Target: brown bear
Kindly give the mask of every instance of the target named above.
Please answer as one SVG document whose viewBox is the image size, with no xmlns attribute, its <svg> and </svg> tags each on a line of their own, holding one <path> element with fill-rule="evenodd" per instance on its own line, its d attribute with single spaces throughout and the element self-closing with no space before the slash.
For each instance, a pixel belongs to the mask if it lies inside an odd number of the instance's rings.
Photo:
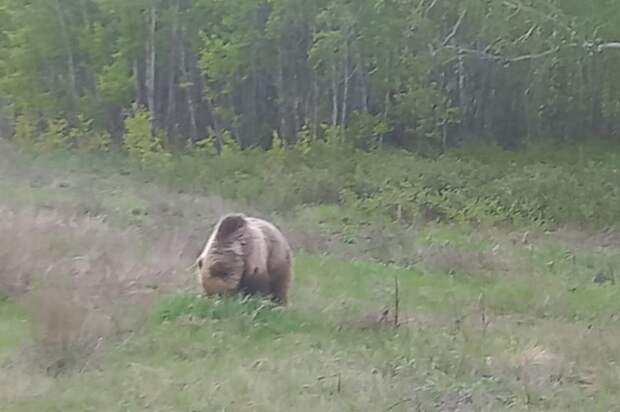
<svg viewBox="0 0 620 412">
<path fill-rule="evenodd" d="M 264 220 L 236 213 L 226 215 L 221 218 L 214 229 L 196 263 L 198 269 L 199 281 L 206 295 L 230 296 L 238 293 L 246 295 L 262 294 L 283 305 L 288 304 L 288 291 L 292 276 L 292 253 L 288 242 L 278 228 Z"/>
</svg>

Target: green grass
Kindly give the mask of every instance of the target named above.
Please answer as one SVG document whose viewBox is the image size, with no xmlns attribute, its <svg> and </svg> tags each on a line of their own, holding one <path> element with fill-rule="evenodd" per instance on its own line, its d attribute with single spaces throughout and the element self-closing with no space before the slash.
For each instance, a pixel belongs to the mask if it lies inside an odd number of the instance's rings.
<svg viewBox="0 0 620 412">
<path fill-rule="evenodd" d="M 7 298 L 3 298 L 0 294 L 0 363 L 8 356 L 27 341 L 29 329 L 28 328 L 27 317 L 17 304 L 11 303 Z"/>
<path fill-rule="evenodd" d="M 600 271 L 618 271 L 620 255 L 615 238 L 583 241 L 598 233 L 582 228 L 576 241 L 559 231 L 547 233 L 528 222 L 522 225 L 482 226 L 466 221 L 410 226 L 371 211 L 344 196 L 332 201 L 333 185 L 320 188 L 329 173 L 300 181 L 311 190 L 300 195 L 276 186 L 270 201 L 263 182 L 239 175 L 227 176 L 226 168 L 253 171 L 260 168 L 252 152 L 199 169 L 195 158 L 184 159 L 168 183 L 183 182 L 173 190 L 160 179 L 130 168 L 122 159 L 56 154 L 21 163 L 19 173 L 0 175 L 0 208 L 51 208 L 69 215 L 66 232 L 33 230 L 43 251 L 36 266 L 0 253 L 0 273 L 13 262 L 41 272 L 34 273 L 37 287 L 45 287 L 45 278 L 74 274 L 64 260 L 61 273 L 53 272 L 59 256 L 104 255 L 93 263 L 111 262 L 111 269 L 139 270 L 142 264 L 157 273 L 166 263 L 159 236 L 181 239 L 173 246 L 190 250 L 175 268 L 152 278 L 175 285 L 154 292 L 154 304 L 133 304 L 122 319 L 144 310 L 144 321 L 117 334 L 102 335 L 102 348 L 56 377 L 32 359 L 40 344 L 30 332 L 39 324 L 31 323 L 32 301 L 0 299 L 0 410 L 13 412 L 48 411 L 361 411 L 550 410 L 555 411 L 614 410 L 620 402 L 620 328 L 620 287 L 612 282 L 597 283 L 592 280 Z M 289 227 L 314 228 L 321 237 L 315 253 L 302 252 L 315 239 L 301 241 L 295 255 L 295 271 L 290 306 L 284 309 L 258 299 L 207 299 L 199 296 L 193 275 L 185 272 L 221 209 L 240 208 L 248 201 L 268 212 L 288 207 L 284 213 L 270 215 Z M 336 168 L 356 185 L 355 191 L 372 193 L 383 176 L 364 182 L 365 173 L 375 170 L 371 156 L 354 167 L 346 160 Z M 495 165 L 509 160 L 482 153 L 471 158 L 486 165 L 480 173 L 465 165 L 467 184 L 473 187 Z M 275 176 L 295 166 L 295 152 L 264 173 Z M 219 200 L 199 194 L 212 189 L 233 196 L 237 203 L 214 206 Z M 88 228 L 85 236 L 79 226 L 85 209 L 104 222 Z M 88 303 L 105 291 L 85 289 L 74 296 Z M 530 154 L 518 164 L 542 166 L 541 154 Z M 112 305 L 128 305 L 122 292 L 111 289 Z M 398 282 L 399 327 L 393 327 L 396 278 Z M 421 179 L 432 185 L 432 176 L 443 173 L 438 162 Z M 384 165 L 390 157 L 401 169 L 406 161 L 399 155 L 378 155 Z M 418 159 L 406 172 L 421 171 L 431 161 Z M 59 337 L 88 334 L 88 323 Z M 563 153 L 553 161 L 575 171 Z M 290 229 L 291 238 L 309 236 L 303 229 Z M 12 241 L 21 228 L 12 228 L 3 238 Z M 94 268 L 91 274 L 115 275 L 106 268 Z M 330 160 L 320 159 L 314 167 L 329 167 Z M 596 161 L 609 161 L 607 154 L 597 152 Z M 252 182 L 253 188 L 234 183 L 235 179 Z M 91 310 L 114 313 L 113 308 L 98 307 Z M 216 165 L 224 170 L 208 176 Z M 386 265 L 379 260 L 408 263 Z M 318 202 L 324 194 L 330 201 Z"/>
<path fill-rule="evenodd" d="M 48 410 L 188 410 L 314 410 L 319 405 L 326 410 L 384 410 L 415 389 L 420 405 L 430 409 L 450 393 L 465 394 L 479 407 L 488 410 L 533 409 L 580 410 L 594 405 L 569 378 L 558 387 L 551 382 L 540 386 L 519 382 L 518 366 L 511 365 L 511 358 L 537 344 L 569 357 L 575 342 L 563 342 L 566 333 L 582 329 L 592 322 L 609 327 L 603 320 L 620 309 L 620 290 L 610 287 L 592 287 L 571 293 L 552 281 L 536 282 L 535 278 L 462 279 L 444 274 L 423 275 L 413 270 L 325 257 L 299 256 L 292 306 L 284 310 L 254 299 L 210 300 L 191 295 L 168 295 L 159 300 L 146 327 L 112 348 L 94 371 L 59 378 L 43 399 L 24 399 L 11 404 L 11 411 L 26 411 L 44 407 Z M 401 321 L 413 318 L 398 329 L 364 320 L 365 316 L 392 305 L 393 277 L 400 279 Z M 481 314 L 477 299 L 484 294 L 485 310 L 494 322 L 486 331 L 479 321 Z M 578 359 L 577 371 L 585 374 L 591 363 Z"/>
<path fill-rule="evenodd" d="M 418 404 L 430 411 L 450 396 L 466 396 L 478 410 L 536 409 L 581 410 L 596 406 L 567 375 L 561 385 L 520 382 L 518 367 L 510 360 L 535 344 L 569 357 L 575 342 L 564 342 L 566 334 L 587 326 L 571 318 L 583 312 L 590 321 L 602 322 L 604 313 L 619 310 L 620 294 L 617 289 L 601 288 L 575 293 L 558 291 L 555 286 L 498 277 L 494 282 L 462 280 L 445 275 L 422 275 L 414 271 L 359 262 L 348 262 L 332 258 L 302 256 L 297 259 L 298 276 L 291 307 L 283 310 L 255 299 L 210 300 L 191 295 L 172 295 L 161 297 L 144 329 L 111 348 L 93 371 L 59 378 L 44 396 L 12 402 L 8 411 L 48 410 L 53 411 L 111 410 L 292 410 L 383 410 L 415 393 Z M 364 316 L 392 304 L 391 290 L 394 276 L 400 278 L 401 322 L 411 318 L 398 329 L 365 323 Z M 494 322 L 485 330 L 479 322 L 478 294 L 485 294 L 488 314 Z M 547 312 L 542 314 L 539 297 L 556 291 L 557 298 L 546 303 Z M 581 359 L 573 372 L 585 373 L 592 365 Z M 603 398 L 599 398 L 600 406 L 609 405 Z M 610 402 L 615 397 L 604 391 Z M 404 405 L 396 410 L 410 410 Z M 610 389 L 618 385 L 609 381 Z"/>
</svg>

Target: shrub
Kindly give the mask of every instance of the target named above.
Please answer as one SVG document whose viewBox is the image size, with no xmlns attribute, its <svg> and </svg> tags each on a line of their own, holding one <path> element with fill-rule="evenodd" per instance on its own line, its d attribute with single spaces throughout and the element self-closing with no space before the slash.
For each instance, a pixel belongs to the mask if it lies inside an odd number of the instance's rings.
<svg viewBox="0 0 620 412">
<path fill-rule="evenodd" d="M 364 151 L 355 147 L 374 148 L 380 135 L 386 131 L 380 120 L 359 114 L 352 117 L 352 128 L 345 133 L 339 128 L 328 128 L 322 131 L 325 140 L 312 140 L 308 131 L 303 131 L 297 146 L 285 147 L 276 137 L 273 149 L 266 151 L 254 148 L 242 150 L 229 133 L 224 133 L 221 154 L 216 153 L 213 139 L 209 138 L 189 148 L 184 155 L 174 156 L 166 151 L 159 135 L 152 132 L 150 114 L 143 109 L 135 108 L 125 122 L 124 146 L 131 162 L 147 175 L 155 176 L 175 187 L 207 192 L 269 211 L 288 212 L 310 205 L 338 205 L 345 209 L 341 213 L 365 220 L 384 220 L 412 223 L 421 218 L 493 223 L 502 222 L 548 226 L 568 223 L 599 226 L 617 224 L 620 219 L 620 158 L 610 147 L 577 147 L 571 146 L 535 147 L 519 152 L 508 152 L 496 147 L 475 147 L 451 151 L 431 160 L 409 152 L 384 150 Z M 88 122 L 81 121 L 77 127 L 69 127 L 64 121 L 51 121 L 40 139 L 31 118 L 24 116 L 17 119 L 15 140 L 22 150 L 38 151 L 53 150 L 66 145 L 98 150 L 109 147 L 109 135 L 95 133 Z"/>
<path fill-rule="evenodd" d="M 154 172 L 165 175 L 169 170 L 170 166 L 171 155 L 164 150 L 161 137 L 153 134 L 151 126 L 151 117 L 148 111 L 141 108 L 134 107 L 132 114 L 125 119 L 125 125 L 124 146 L 128 153 L 130 159 L 142 169 L 147 171 Z"/>
<path fill-rule="evenodd" d="M 24 152 L 35 152 L 37 149 L 38 134 L 32 118 L 27 115 L 21 115 L 16 117 L 15 127 L 15 131 L 13 139 L 19 149 Z"/>
<path fill-rule="evenodd" d="M 598 155 L 596 161 L 579 162 L 577 152 L 569 147 L 558 149 L 570 154 L 554 154 L 559 162 L 544 162 L 544 156 L 505 152 L 500 149 L 485 149 L 479 157 L 462 152 L 449 153 L 435 159 L 423 158 L 412 153 L 381 151 L 367 153 L 343 144 L 317 141 L 286 149 L 280 148 L 265 153 L 256 149 L 232 151 L 222 156 L 196 156 L 193 161 L 198 162 L 191 170 L 198 170 L 200 175 L 186 176 L 185 181 L 200 181 L 194 187 L 274 211 L 292 211 L 302 206 L 334 204 L 345 208 L 341 213 L 360 217 L 364 220 L 384 219 L 412 223 L 421 218 L 453 220 L 475 223 L 503 222 L 547 226 L 567 223 L 603 226 L 620 222 L 620 179 L 617 156 L 611 150 L 607 156 Z M 572 151 L 575 162 L 568 162 Z M 493 150 L 497 151 L 496 157 L 490 154 Z"/>
</svg>

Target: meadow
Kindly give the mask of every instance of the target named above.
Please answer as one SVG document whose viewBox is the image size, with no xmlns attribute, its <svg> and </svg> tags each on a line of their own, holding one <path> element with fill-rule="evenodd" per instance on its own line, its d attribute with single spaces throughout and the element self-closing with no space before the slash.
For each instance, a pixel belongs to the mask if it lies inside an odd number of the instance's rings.
<svg viewBox="0 0 620 412">
<path fill-rule="evenodd" d="M 620 291 L 615 281 L 620 265 L 620 172 L 617 151 L 594 147 L 501 152 L 496 149 L 452 152 L 433 160 L 399 152 L 364 153 L 323 146 L 265 152 L 228 150 L 220 157 L 195 154 L 156 160 L 157 168 L 119 156 L 64 152 L 27 156 L 0 141 L 0 410 L 5 411 L 497 411 L 505 410 L 616 411 L 620 402 Z M 290 239 L 296 255 L 290 307 L 280 309 L 258 299 L 207 299 L 200 297 L 195 275 L 190 269 L 219 215 L 234 210 L 272 219 Z"/>
</svg>

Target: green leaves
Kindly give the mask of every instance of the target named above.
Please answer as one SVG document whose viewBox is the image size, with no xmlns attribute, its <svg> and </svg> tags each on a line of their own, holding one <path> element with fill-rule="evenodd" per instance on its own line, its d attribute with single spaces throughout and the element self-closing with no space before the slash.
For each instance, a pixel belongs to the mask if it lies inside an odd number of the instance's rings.
<svg viewBox="0 0 620 412">
<path fill-rule="evenodd" d="M 370 149 L 392 145 L 422 151 L 443 151 L 460 143 L 483 142 L 486 137 L 509 147 L 547 135 L 562 140 L 583 140 L 590 134 L 615 133 L 620 111 L 617 75 L 620 59 L 613 42 L 619 39 L 620 6 L 611 0 L 599 0 L 591 5 L 578 0 L 465 0 L 457 2 L 422 0 L 237 0 L 170 0 L 30 0 L 26 5 L 20 0 L 0 0 L 0 94 L 17 114 L 29 113 L 35 121 L 64 117 L 72 126 L 79 116 L 94 120 L 94 128 L 118 134 L 124 112 L 135 103 L 148 106 L 156 130 L 171 147 L 181 148 L 216 129 L 218 137 L 226 132 L 243 147 L 255 146 L 271 147 L 275 135 L 288 145 L 307 140 L 345 138 L 351 144 Z"/>
</svg>

